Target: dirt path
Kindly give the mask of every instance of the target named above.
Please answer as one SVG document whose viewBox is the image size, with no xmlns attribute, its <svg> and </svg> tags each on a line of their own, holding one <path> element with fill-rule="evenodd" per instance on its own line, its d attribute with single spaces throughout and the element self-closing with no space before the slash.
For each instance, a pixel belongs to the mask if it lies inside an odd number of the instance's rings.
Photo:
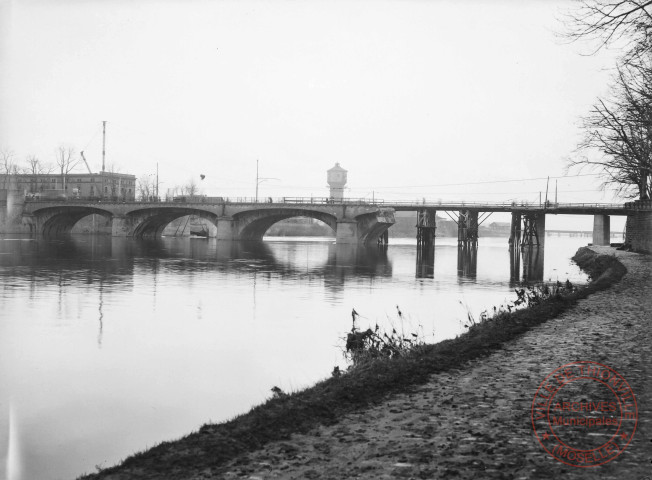
<svg viewBox="0 0 652 480">
<path fill-rule="evenodd" d="M 549 478 L 652 479 L 652 257 L 623 252 L 614 252 L 629 271 L 620 283 L 579 302 L 571 311 L 532 330 L 489 356 L 462 366 L 459 370 L 433 375 L 430 381 L 409 394 L 396 395 L 381 405 L 343 418 L 337 425 L 317 428 L 307 435 L 293 435 L 289 441 L 271 443 L 264 449 L 236 459 L 218 471 L 208 471 L 192 476 L 192 480 L 221 478 L 276 479 L 336 479 L 353 478 L 376 479 L 404 478 L 447 479 L 538 479 Z M 614 368 L 628 381 L 637 397 L 639 414 L 638 427 L 631 444 L 617 459 L 601 466 L 585 469 L 567 466 L 551 458 L 534 437 L 530 416 L 531 404 L 538 386 L 551 371 L 564 364 L 581 360 L 598 362 Z M 613 253 L 611 249 L 593 248 L 600 253 Z"/>
</svg>

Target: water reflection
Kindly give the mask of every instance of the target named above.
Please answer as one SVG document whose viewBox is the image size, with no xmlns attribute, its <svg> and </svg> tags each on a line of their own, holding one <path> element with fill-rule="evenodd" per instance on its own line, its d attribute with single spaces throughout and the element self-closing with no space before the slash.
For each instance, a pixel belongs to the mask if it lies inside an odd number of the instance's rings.
<svg viewBox="0 0 652 480">
<path fill-rule="evenodd" d="M 475 281 L 477 277 L 478 244 L 471 242 L 460 243 L 458 247 L 457 259 L 458 259 L 457 269 L 459 278 L 465 280 Z"/>
<path fill-rule="evenodd" d="M 514 285 L 520 282 L 521 260 L 520 247 L 516 244 L 510 243 L 509 248 L 510 272 L 510 285 Z"/>
<path fill-rule="evenodd" d="M 325 268 L 325 273 L 334 278 L 343 280 L 349 275 L 370 277 L 379 276 L 392 276 L 392 267 L 391 263 L 388 259 L 386 245 L 374 246 L 369 247 L 343 244 L 330 244 L 328 250 L 328 258 Z"/>
<path fill-rule="evenodd" d="M 6 480 L 21 480 L 22 476 L 22 464 L 21 445 L 19 435 L 19 427 L 18 427 L 16 411 L 13 402 L 10 401 L 9 405 L 8 422 L 8 440 L 5 470 L 5 476 Z"/>
<path fill-rule="evenodd" d="M 427 278 L 434 279 L 435 247 L 434 242 L 431 243 L 423 246 L 419 245 L 417 246 L 416 267 L 416 278 Z"/>
<path fill-rule="evenodd" d="M 47 241 L 7 240 L 0 241 L 0 264 L 4 267 L 15 267 L 0 269 L 0 277 L 8 284 L 18 281 L 36 282 L 40 281 L 58 285 L 63 288 L 72 283 L 94 284 L 101 281 L 109 285 L 126 288 L 133 273 L 133 256 L 126 250 L 129 243 L 108 237 L 88 237 L 81 238 L 65 238 Z"/>
<path fill-rule="evenodd" d="M 101 280 L 98 290 L 99 290 L 98 312 L 99 314 L 99 329 L 97 339 L 98 348 L 102 348 L 103 330 L 103 320 L 104 316 L 103 307 L 103 303 L 104 289 L 103 280 Z"/>
<path fill-rule="evenodd" d="M 392 265 L 387 256 L 387 246 L 367 246 L 329 244 L 325 251 L 322 243 L 231 242 L 201 239 L 155 238 L 129 239 L 111 237 L 73 236 L 67 238 L 33 241 L 5 241 L 0 244 L 2 250 L 1 265 L 18 269 L 0 270 L 0 276 L 23 277 L 29 282 L 42 280 L 64 287 L 72 283 L 96 284 L 101 295 L 105 288 L 130 288 L 135 269 L 147 271 L 155 277 L 162 270 L 192 275 L 205 271 L 254 272 L 264 275 L 285 278 L 295 278 L 302 275 L 319 275 L 327 278 L 330 284 L 343 284 L 350 278 L 392 276 Z"/>
<path fill-rule="evenodd" d="M 530 245 L 522 247 L 523 265 L 523 282 L 538 282 L 543 281 L 544 275 L 544 250 L 545 252 L 544 246 Z"/>
<path fill-rule="evenodd" d="M 458 249 L 457 238 L 440 238 L 436 248 L 418 251 L 413 240 L 383 248 L 337 245 L 330 241 L 223 242 L 212 239 L 149 238 L 139 239 L 74 236 L 64 239 L 25 240 L 0 238 L 0 407 L 0 459 L 7 453 L 9 395 L 20 405 L 20 442 L 23 454 L 23 478 L 73 478 L 103 462 L 107 466 L 151 444 L 183 435 L 209 420 L 221 421 L 265 400 L 274 384 L 285 390 L 304 387 L 326 377 L 336 364 L 345 368 L 341 353 L 341 339 L 351 327 L 351 309 L 360 313 L 361 329 L 377 323 L 386 330 L 404 321 L 406 328 L 422 326 L 429 342 L 453 337 L 463 331 L 460 322 L 468 313 L 461 299 L 475 315 L 512 294 L 505 239 L 482 239 L 478 248 Z M 568 257 L 577 249 L 577 239 L 569 246 L 556 237 L 548 242 L 547 270 L 566 277 Z M 544 256 L 528 254 L 540 270 Z M 522 255 L 519 250 L 515 279 L 521 276 Z M 395 305 L 404 313 L 398 320 Z M 57 432 L 57 442 L 52 442 L 52 431 Z"/>
<path fill-rule="evenodd" d="M 510 283 L 513 285 L 523 282 L 541 282 L 544 278 L 544 269 L 545 249 L 543 246 L 531 245 L 524 245 L 520 247 L 517 245 L 510 245 L 509 249 L 510 265 Z"/>
</svg>

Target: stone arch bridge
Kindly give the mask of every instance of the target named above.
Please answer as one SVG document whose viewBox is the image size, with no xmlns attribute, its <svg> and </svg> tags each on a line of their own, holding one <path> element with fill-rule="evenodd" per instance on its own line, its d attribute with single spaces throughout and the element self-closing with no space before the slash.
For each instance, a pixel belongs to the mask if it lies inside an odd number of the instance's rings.
<svg viewBox="0 0 652 480">
<path fill-rule="evenodd" d="M 313 218 L 324 222 L 334 230 L 337 243 L 371 244 L 376 242 L 394 222 L 394 209 L 359 203 L 320 203 L 308 204 L 276 203 L 231 203 L 227 201 L 216 203 L 181 203 L 173 202 L 151 203 L 134 202 L 116 203 L 68 201 L 30 201 L 23 204 L 22 225 L 31 232 L 50 236 L 70 233 L 74 225 L 85 216 L 97 214 L 111 221 L 112 236 L 138 237 L 159 236 L 167 225 L 177 218 L 189 215 L 195 215 L 216 225 L 217 238 L 223 240 L 250 240 L 261 239 L 269 227 L 281 220 L 299 216 Z"/>
</svg>

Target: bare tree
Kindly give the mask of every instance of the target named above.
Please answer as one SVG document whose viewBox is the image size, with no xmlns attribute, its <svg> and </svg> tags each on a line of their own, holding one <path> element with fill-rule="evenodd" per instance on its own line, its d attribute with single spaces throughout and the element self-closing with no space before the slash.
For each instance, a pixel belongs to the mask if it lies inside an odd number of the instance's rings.
<svg viewBox="0 0 652 480">
<path fill-rule="evenodd" d="M 65 190 L 66 186 L 66 177 L 77 165 L 80 161 L 80 158 L 75 155 L 75 150 L 71 147 L 63 146 L 59 146 L 56 152 L 56 164 L 59 168 L 62 180 L 62 189 Z"/>
<path fill-rule="evenodd" d="M 15 155 L 13 151 L 6 149 L 2 149 L 0 152 L 0 167 L 1 169 L 0 174 L 3 175 L 2 180 L 2 188 L 7 189 L 11 184 L 11 177 L 19 173 L 19 169 L 17 165 L 14 160 Z"/>
<path fill-rule="evenodd" d="M 138 196 L 141 201 L 151 201 L 155 197 L 156 193 L 156 183 L 152 175 L 142 175 L 138 180 L 137 186 Z"/>
<path fill-rule="evenodd" d="M 121 190 L 123 193 L 123 197 L 125 196 L 124 191 L 120 177 L 116 175 L 121 170 L 115 164 L 111 163 L 105 171 L 109 174 L 110 179 L 109 182 L 110 182 L 109 186 L 111 193 L 111 197 L 115 199 L 121 195 Z"/>
<path fill-rule="evenodd" d="M 37 185 L 37 176 L 39 175 L 51 173 L 53 171 L 53 167 L 49 164 L 45 164 L 38 159 L 35 155 L 29 155 L 25 160 L 28 166 L 22 170 L 26 174 L 31 175 L 30 188 L 30 193 L 36 193 L 38 188 Z"/>
<path fill-rule="evenodd" d="M 197 195 L 199 192 L 199 187 L 194 178 L 191 178 L 188 183 L 182 186 L 181 190 L 184 195 L 193 196 Z"/>
<path fill-rule="evenodd" d="M 637 62 L 619 67 L 610 98 L 598 100 L 584 120 L 585 138 L 578 148 L 579 156 L 571 160 L 570 166 L 588 167 L 596 169 L 606 177 L 603 186 L 614 186 L 618 193 L 626 197 L 638 197 L 648 200 L 652 195 L 652 186 L 649 181 L 652 170 L 652 59 L 649 54 L 645 56 L 639 55 Z"/>
<path fill-rule="evenodd" d="M 650 198 L 652 193 L 650 184 L 652 141 L 652 0 L 579 0 L 579 6 L 567 15 L 567 38 L 574 40 L 585 39 L 599 42 L 596 51 L 618 42 L 626 51 L 620 60 L 610 96 L 598 100 L 584 120 L 585 138 L 578 148 L 579 156 L 570 161 L 570 166 L 591 167 L 596 169 L 606 177 L 603 186 L 614 186 L 618 193 L 628 197 Z"/>
<path fill-rule="evenodd" d="M 52 165 L 41 162 L 35 155 L 31 155 L 26 158 L 27 167 L 24 169 L 25 173 L 33 175 L 39 175 L 52 173 L 53 169 L 54 169 Z"/>
<path fill-rule="evenodd" d="M 566 15 L 568 29 L 564 36 L 572 40 L 583 39 L 598 41 L 598 50 L 621 40 L 625 42 L 628 50 L 625 59 L 650 51 L 652 47 L 652 0 L 579 0 L 579 5 Z"/>
</svg>

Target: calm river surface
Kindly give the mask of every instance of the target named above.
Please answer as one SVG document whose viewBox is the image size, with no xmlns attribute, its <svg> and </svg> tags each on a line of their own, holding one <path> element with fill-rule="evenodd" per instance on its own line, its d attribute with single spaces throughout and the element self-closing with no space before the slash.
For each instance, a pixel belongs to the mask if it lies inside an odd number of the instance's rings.
<svg viewBox="0 0 652 480">
<path fill-rule="evenodd" d="M 361 315 L 358 326 L 393 325 L 410 333 L 418 329 L 430 342 L 452 337 L 464 331 L 467 308 L 476 316 L 484 309 L 513 298 L 507 238 L 481 238 L 476 267 L 458 272 L 456 238 L 437 238 L 434 272 L 417 277 L 415 240 L 391 239 L 387 251 L 339 247 L 326 239 L 271 239 L 256 245 L 201 239 L 174 239 L 143 240 L 85 236 L 56 240 L 34 239 L 0 236 L 0 475 L 20 479 L 69 479 L 113 464 L 135 452 L 197 430 L 204 422 L 225 420 L 270 397 L 274 385 L 288 391 L 306 386 L 329 375 L 335 365 L 346 367 L 342 355 L 343 338 L 350 328 L 352 307 Z M 547 237 L 543 278 L 585 282 L 585 278 L 568 258 L 589 238 Z M 403 313 L 402 323 L 397 314 L 397 304 Z"/>
</svg>

